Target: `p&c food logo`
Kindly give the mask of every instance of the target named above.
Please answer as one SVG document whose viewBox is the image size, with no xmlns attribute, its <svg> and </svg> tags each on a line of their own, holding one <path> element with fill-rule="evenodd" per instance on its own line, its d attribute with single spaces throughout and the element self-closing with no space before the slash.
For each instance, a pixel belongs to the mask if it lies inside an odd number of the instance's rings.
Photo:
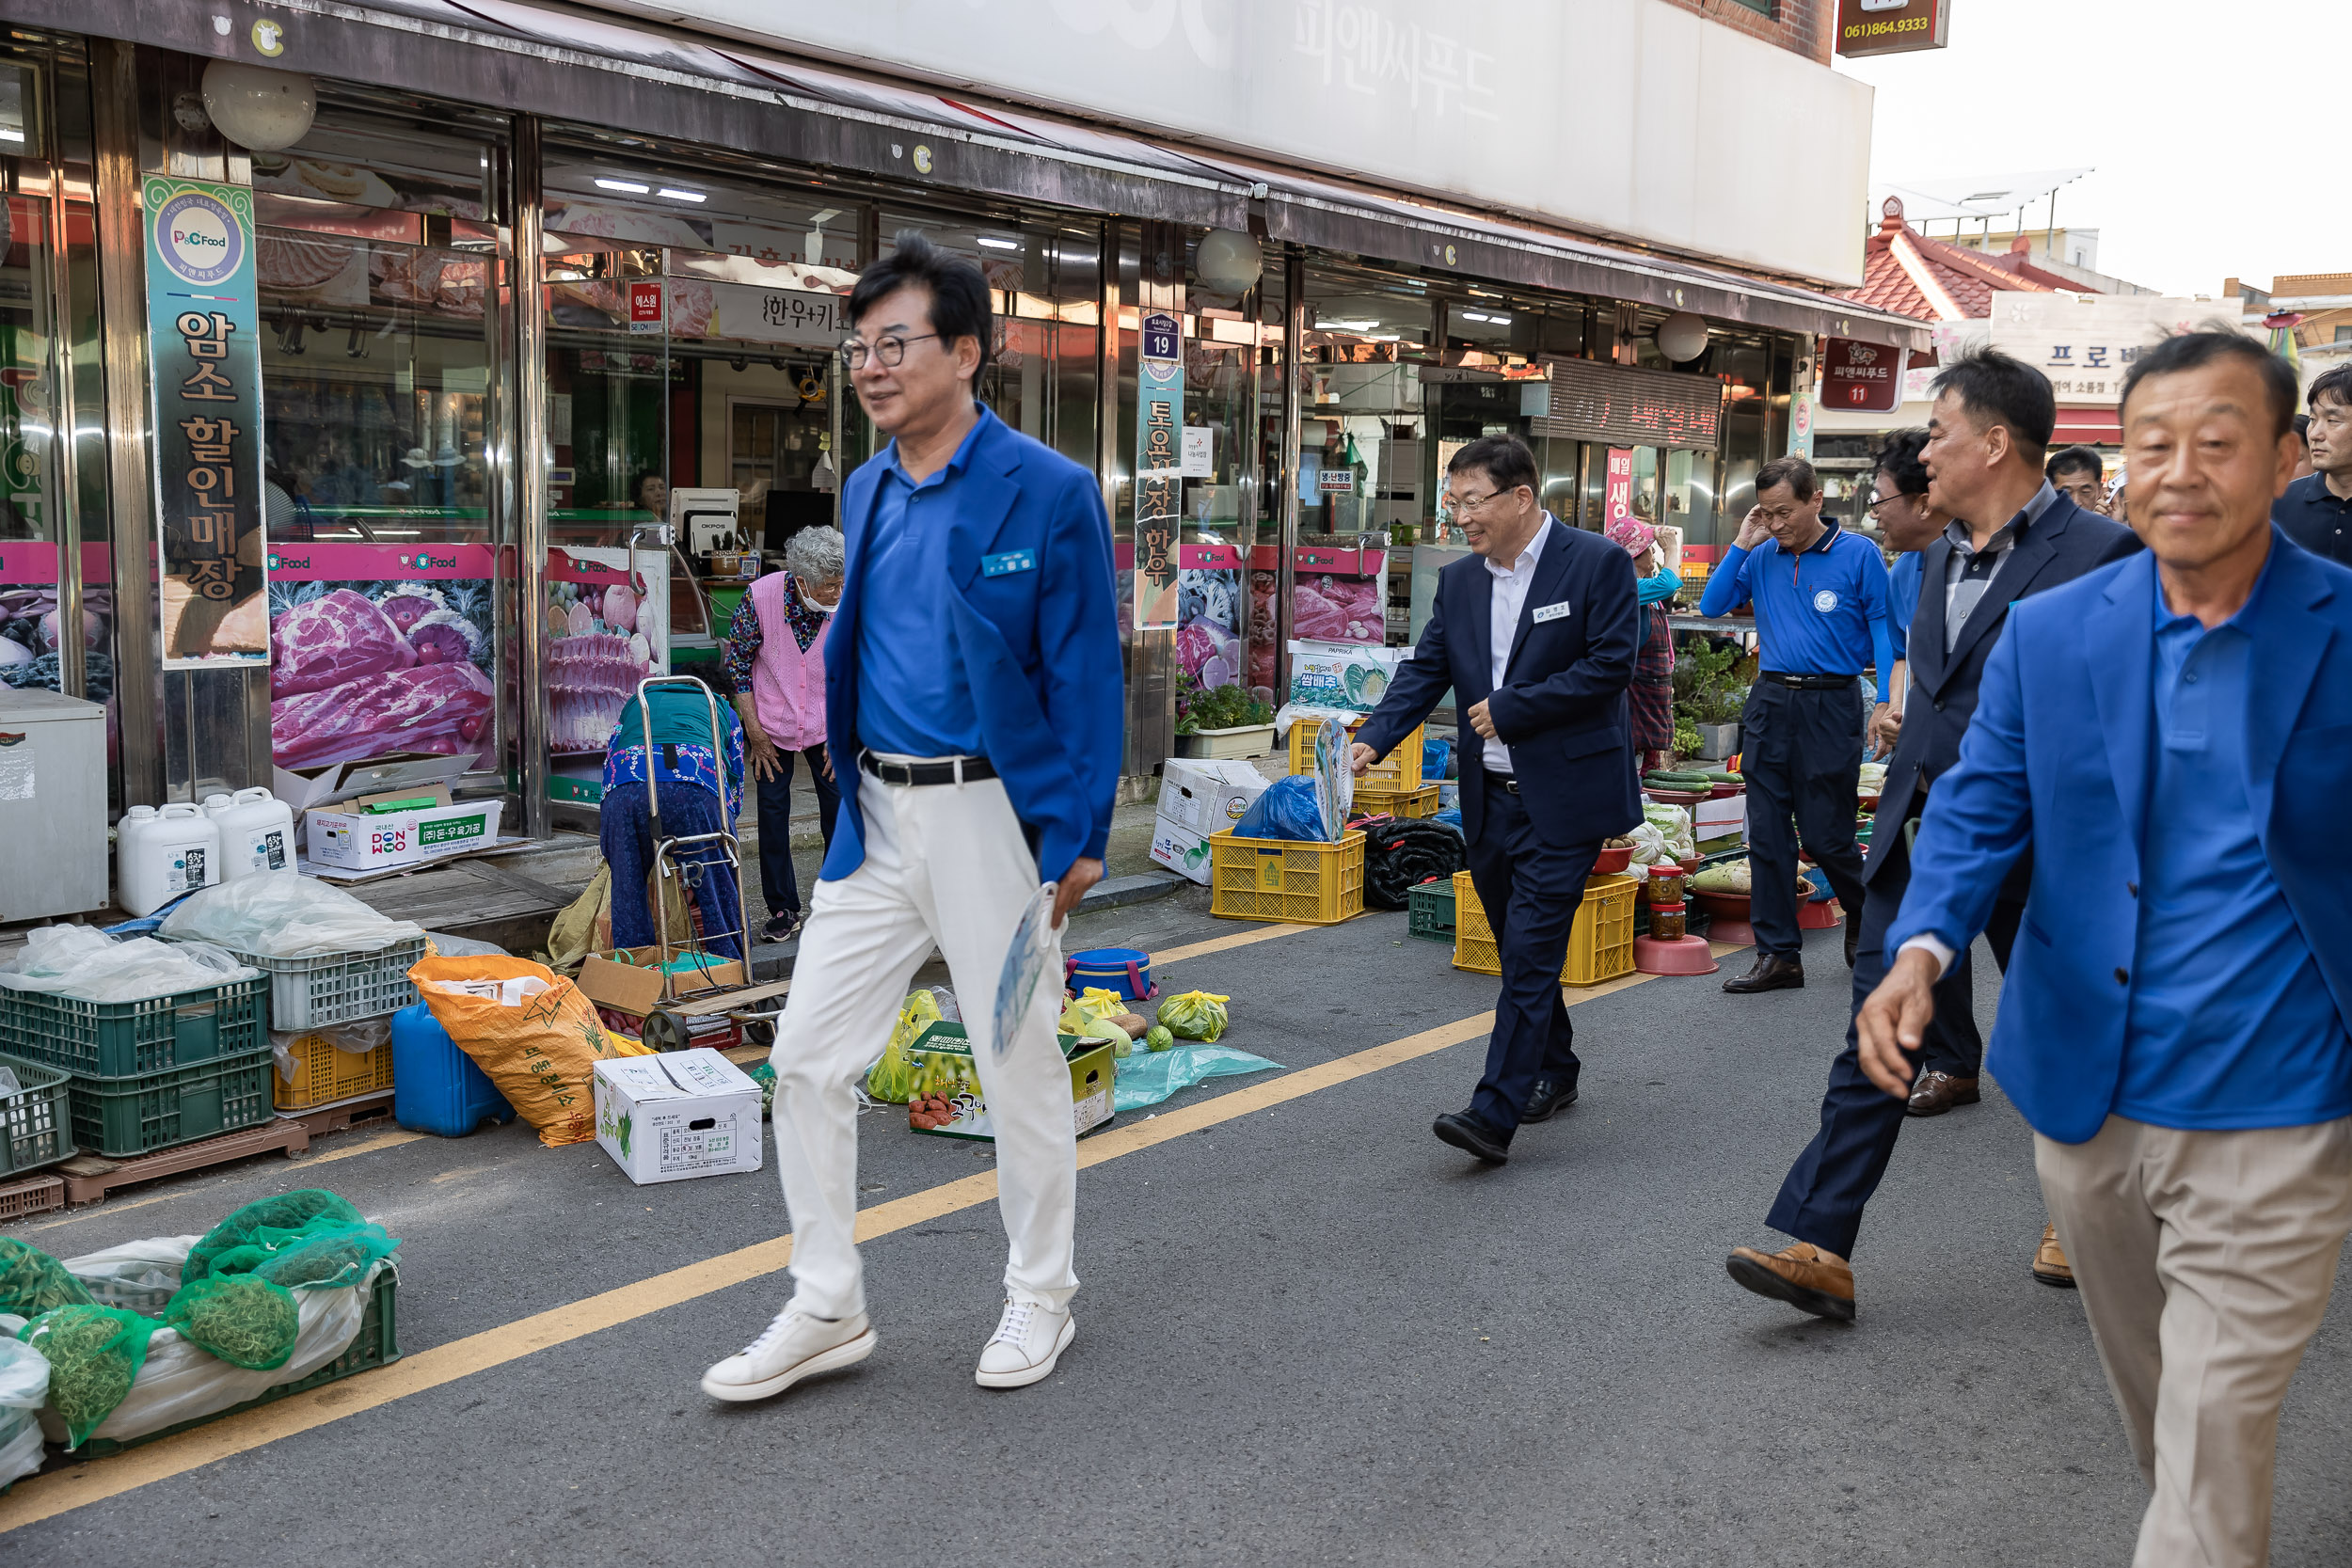
<svg viewBox="0 0 2352 1568">
<path fill-rule="evenodd" d="M 244 228 L 237 215 L 215 198 L 201 191 L 183 190 L 169 198 L 156 216 L 155 244 L 159 255 L 171 275 L 191 286 L 205 287 L 220 283 L 234 275 L 244 261 L 246 244 Z"/>
</svg>

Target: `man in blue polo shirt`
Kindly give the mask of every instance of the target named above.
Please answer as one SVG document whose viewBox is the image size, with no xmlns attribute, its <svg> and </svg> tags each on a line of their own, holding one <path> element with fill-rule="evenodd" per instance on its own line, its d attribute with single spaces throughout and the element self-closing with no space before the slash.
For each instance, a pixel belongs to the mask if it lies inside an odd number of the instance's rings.
<svg viewBox="0 0 2352 1568">
<path fill-rule="evenodd" d="M 1827 875 L 1846 915 L 1846 958 L 1851 965 L 1863 899 L 1863 861 L 1854 835 L 1857 779 L 1864 748 L 1865 711 L 1857 676 L 1867 663 L 1883 675 L 1894 668 L 1888 635 L 1888 574 L 1877 546 L 1820 517 L 1821 489 L 1810 462 L 1793 455 L 1767 464 L 1756 476 L 1757 499 L 1701 598 L 1701 614 L 1720 617 L 1753 600 L 1759 633 L 1761 671 L 1743 709 L 1741 742 L 1756 959 L 1748 974 L 1724 981 L 1724 991 L 1739 993 L 1804 987 L 1796 887 L 1798 844 Z"/>
<path fill-rule="evenodd" d="M 2272 507 L 2271 517 L 2283 532 L 2307 550 L 2343 565 L 2352 566 L 2352 366 L 2339 366 L 2315 378 L 2306 393 L 2310 415 L 2304 433 L 2313 471 L 2291 483 Z"/>
</svg>

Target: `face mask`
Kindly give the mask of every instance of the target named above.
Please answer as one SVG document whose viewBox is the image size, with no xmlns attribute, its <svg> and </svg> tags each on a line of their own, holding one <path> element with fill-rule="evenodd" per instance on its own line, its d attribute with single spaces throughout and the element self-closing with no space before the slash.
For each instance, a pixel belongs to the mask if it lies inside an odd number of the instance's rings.
<svg viewBox="0 0 2352 1568">
<path fill-rule="evenodd" d="M 829 604 L 818 601 L 813 595 L 803 592 L 801 595 L 801 602 L 804 608 L 822 614 L 831 614 L 837 609 L 838 599 Z"/>
</svg>

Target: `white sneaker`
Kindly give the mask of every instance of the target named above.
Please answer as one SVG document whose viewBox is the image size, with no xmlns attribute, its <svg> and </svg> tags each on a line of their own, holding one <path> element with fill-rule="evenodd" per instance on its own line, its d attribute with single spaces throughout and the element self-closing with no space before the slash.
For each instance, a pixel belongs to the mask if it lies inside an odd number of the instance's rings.
<svg viewBox="0 0 2352 1568">
<path fill-rule="evenodd" d="M 980 1386 L 994 1388 L 1021 1387 L 1041 1380 L 1053 1371 L 1058 1357 L 1074 1338 L 1074 1320 L 1068 1310 L 1057 1311 L 1027 1300 L 1009 1299 L 995 1332 L 983 1349 L 975 1378 Z"/>
<path fill-rule="evenodd" d="M 773 1397 L 806 1377 L 850 1366 L 867 1357 L 878 1340 L 864 1311 L 840 1320 L 825 1320 L 787 1307 L 744 1350 L 710 1367 L 701 1381 L 702 1391 L 712 1398 L 732 1402 L 750 1402 Z"/>
</svg>

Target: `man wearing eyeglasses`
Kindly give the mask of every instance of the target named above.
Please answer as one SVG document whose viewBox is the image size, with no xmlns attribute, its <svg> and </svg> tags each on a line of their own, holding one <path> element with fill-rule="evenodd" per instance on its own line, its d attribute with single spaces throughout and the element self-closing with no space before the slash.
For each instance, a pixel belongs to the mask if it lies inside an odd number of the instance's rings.
<svg viewBox="0 0 2352 1568">
<path fill-rule="evenodd" d="M 993 338 L 989 289 L 978 268 L 910 231 L 859 278 L 847 308 L 854 336 L 840 351 L 865 411 L 891 442 L 848 478 L 841 499 L 848 564 L 827 651 L 827 746 L 844 798 L 795 962 L 794 982 L 772 1052 L 777 1162 L 793 1233 L 792 1299 L 748 1348 L 710 1368 L 701 1386 L 714 1399 L 753 1402 L 865 1358 L 874 1347 L 856 1248 L 856 1081 L 885 1044 L 902 997 L 935 944 L 946 960 L 967 1026 L 995 1145 L 999 1207 L 1009 1245 L 1003 1312 L 975 1373 L 982 1387 L 1013 1388 L 1045 1378 L 1073 1337 L 1074 1132 L 1069 1071 L 1056 1040 L 1057 986 L 1041 987 L 1011 1042 L 993 1040 L 994 996 L 1008 947 L 1042 882 L 1056 882 L 1055 927 L 1100 877 L 1120 765 L 1122 680 L 1108 521 L 1092 474 L 1011 429 L 974 400 Z"/>
<path fill-rule="evenodd" d="M 1741 769 L 1745 782 L 1753 925 L 1758 952 L 1749 973 L 1724 981 L 1723 990 L 1739 994 L 1804 987 L 1804 981 L 1797 902 L 1799 845 L 1826 874 L 1846 916 L 1845 957 L 1851 966 L 1863 902 L 1863 860 L 1853 830 L 1866 721 L 1858 677 L 1867 663 L 1885 681 L 1895 663 L 1888 633 L 1888 573 L 1877 546 L 1820 516 L 1822 490 L 1809 461 L 1791 455 L 1765 465 L 1756 476 L 1756 499 L 1702 596 L 1701 613 L 1714 618 L 1753 601 L 1760 643 L 1760 676 L 1752 687 L 1741 717 Z"/>
<path fill-rule="evenodd" d="M 1600 534 L 1565 528 L 1541 508 L 1534 455 L 1517 437 L 1497 435 L 1471 441 L 1454 455 L 1446 473 L 1454 512 L 1474 554 L 1443 568 L 1426 626 L 1350 752 L 1359 775 L 1416 730 L 1450 687 L 1459 713 L 1462 809 L 1470 872 L 1497 944 L 1502 981 L 1484 1074 L 1467 1110 L 1436 1118 L 1435 1136 L 1487 1164 L 1502 1164 L 1519 1124 L 1543 1121 L 1577 1101 L 1580 1067 L 1560 979 L 1584 886 L 1605 838 L 1628 832 L 1641 820 L 1627 694 L 1643 635 L 1637 579 L 1628 552 Z"/>
</svg>

